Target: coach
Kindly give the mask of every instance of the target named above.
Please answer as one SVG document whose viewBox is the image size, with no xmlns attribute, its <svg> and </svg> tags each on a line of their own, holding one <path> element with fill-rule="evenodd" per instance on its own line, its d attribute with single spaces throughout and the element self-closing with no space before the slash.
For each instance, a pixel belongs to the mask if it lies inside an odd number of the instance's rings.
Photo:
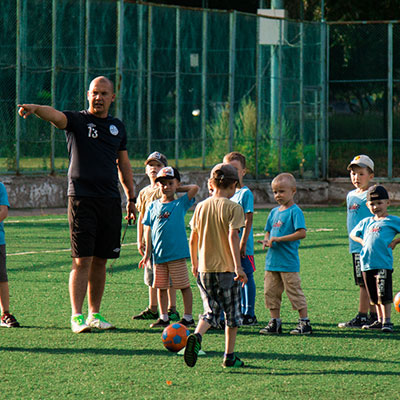
<svg viewBox="0 0 400 400">
<path fill-rule="evenodd" d="M 87 96 L 89 108 L 80 112 L 66 111 L 62 112 L 48 106 L 33 104 L 20 104 L 18 114 L 24 118 L 32 114 L 51 123 L 59 129 L 65 130 L 69 156 L 68 183 L 68 215 L 73 263 L 69 279 L 69 291 L 72 311 L 71 328 L 74 333 L 88 332 L 91 328 L 110 329 L 116 328 L 99 313 L 106 280 L 106 263 L 108 258 L 118 258 L 120 253 L 120 238 L 122 219 L 121 200 L 118 187 L 118 176 L 128 200 L 127 205 L 127 219 L 136 221 L 136 214 L 133 175 L 126 147 L 127 141 L 125 128 L 122 122 L 108 114 L 110 106 L 115 99 L 113 83 L 106 77 L 100 76 L 91 81 Z M 85 320 L 81 310 L 87 292 L 89 317 Z"/>
</svg>

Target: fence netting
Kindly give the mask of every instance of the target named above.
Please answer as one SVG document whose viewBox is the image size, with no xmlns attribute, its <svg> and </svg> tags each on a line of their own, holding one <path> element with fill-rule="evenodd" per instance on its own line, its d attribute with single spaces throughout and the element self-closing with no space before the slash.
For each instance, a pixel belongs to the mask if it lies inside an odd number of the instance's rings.
<svg viewBox="0 0 400 400">
<path fill-rule="evenodd" d="M 247 156 L 249 175 L 255 178 L 270 177 L 281 171 L 289 171 L 302 178 L 318 178 L 325 176 L 327 148 L 326 118 L 322 104 L 324 97 L 324 55 L 321 51 L 321 24 L 272 19 L 234 12 L 206 11 L 173 7 L 138 4 L 127 1 L 95 0 L 10 0 L 3 2 L 0 17 L 0 173 L 52 172 L 66 171 L 68 164 L 64 133 L 52 128 L 48 123 L 33 117 L 24 120 L 17 116 L 16 103 L 35 103 L 51 105 L 60 110 L 77 110 L 87 108 L 86 93 L 90 80 L 99 75 L 105 75 L 115 82 L 117 98 L 110 112 L 122 119 L 128 131 L 128 151 L 134 168 L 141 170 L 147 154 L 156 150 L 165 153 L 171 164 L 183 168 L 208 168 L 218 161 L 229 151 L 240 151 Z"/>
</svg>

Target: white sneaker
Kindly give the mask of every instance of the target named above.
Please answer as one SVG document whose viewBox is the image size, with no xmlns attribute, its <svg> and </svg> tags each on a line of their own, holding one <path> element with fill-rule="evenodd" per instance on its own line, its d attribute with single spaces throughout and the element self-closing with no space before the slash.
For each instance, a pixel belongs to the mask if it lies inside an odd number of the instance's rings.
<svg viewBox="0 0 400 400">
<path fill-rule="evenodd" d="M 94 313 L 87 318 L 86 323 L 89 327 L 95 328 L 103 330 L 108 330 L 115 329 L 116 327 L 104 319 L 100 313 Z"/>
<path fill-rule="evenodd" d="M 85 322 L 83 315 L 77 315 L 72 317 L 71 318 L 71 329 L 74 333 L 78 333 L 89 332 L 91 331 L 90 325 L 89 327 Z"/>
</svg>

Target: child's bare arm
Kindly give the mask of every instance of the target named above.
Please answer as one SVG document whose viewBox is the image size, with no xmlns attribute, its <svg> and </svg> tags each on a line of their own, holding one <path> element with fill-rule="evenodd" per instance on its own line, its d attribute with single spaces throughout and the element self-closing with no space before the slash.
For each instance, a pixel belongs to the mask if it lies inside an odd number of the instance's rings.
<svg viewBox="0 0 400 400">
<path fill-rule="evenodd" d="M 1 222 L 5 219 L 7 218 L 8 214 L 8 206 L 4 205 L 0 205 L 0 222 Z"/>
<path fill-rule="evenodd" d="M 390 243 L 388 247 L 389 247 L 393 250 L 394 250 L 397 244 L 400 243 L 400 238 L 396 238 L 398 239 L 395 239 Z"/>
<path fill-rule="evenodd" d="M 145 225 L 144 229 L 144 233 L 146 240 L 146 247 L 145 252 L 142 259 L 139 263 L 139 268 L 144 268 L 149 261 L 151 256 L 152 249 L 151 230 L 150 226 Z"/>
<path fill-rule="evenodd" d="M 191 260 L 192 267 L 192 271 L 193 275 L 197 278 L 198 274 L 198 238 L 199 240 L 198 234 L 196 231 L 192 231 L 190 237 L 189 244 Z"/>
<path fill-rule="evenodd" d="M 199 190 L 199 186 L 197 185 L 181 185 L 177 188 L 176 192 L 187 192 L 189 200 L 190 200 L 195 197 Z"/>
<path fill-rule="evenodd" d="M 350 238 L 354 241 L 359 243 L 363 246 L 364 246 L 364 242 L 362 238 L 354 235 L 350 235 Z"/>
<path fill-rule="evenodd" d="M 240 253 L 240 245 L 239 230 L 234 229 L 229 231 L 229 244 L 235 267 L 235 273 L 236 275 L 234 279 L 241 281 L 243 287 L 247 282 L 247 277 L 243 270 L 241 266 Z"/>
<path fill-rule="evenodd" d="M 144 231 L 142 221 L 142 215 L 140 212 L 139 214 L 137 226 L 137 247 L 139 252 L 141 256 L 144 256 L 145 248 L 145 243 L 143 239 L 143 235 Z"/>
<path fill-rule="evenodd" d="M 246 250 L 247 240 L 248 240 L 253 222 L 253 213 L 250 212 L 245 214 L 245 227 L 244 227 L 240 243 L 240 254 L 243 259 L 246 255 Z"/>
<path fill-rule="evenodd" d="M 300 240 L 305 238 L 306 236 L 306 231 L 304 228 L 300 228 L 302 229 L 299 229 L 295 232 L 291 234 L 279 237 L 270 237 L 269 242 L 269 247 L 271 247 L 274 241 L 275 242 L 286 242 Z"/>
</svg>

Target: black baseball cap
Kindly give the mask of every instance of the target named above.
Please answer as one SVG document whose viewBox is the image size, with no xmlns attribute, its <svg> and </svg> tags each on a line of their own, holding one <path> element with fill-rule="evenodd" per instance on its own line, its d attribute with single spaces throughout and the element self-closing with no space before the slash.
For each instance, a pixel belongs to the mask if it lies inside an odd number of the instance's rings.
<svg viewBox="0 0 400 400">
<path fill-rule="evenodd" d="M 157 177 L 155 181 L 156 182 L 160 181 L 162 179 L 176 179 L 179 181 L 181 180 L 179 171 L 176 168 L 169 166 L 163 168 L 158 172 Z"/>
<path fill-rule="evenodd" d="M 367 201 L 382 200 L 389 199 L 389 197 L 388 193 L 384 187 L 379 185 L 374 185 L 368 189 L 367 196 Z"/>
</svg>

